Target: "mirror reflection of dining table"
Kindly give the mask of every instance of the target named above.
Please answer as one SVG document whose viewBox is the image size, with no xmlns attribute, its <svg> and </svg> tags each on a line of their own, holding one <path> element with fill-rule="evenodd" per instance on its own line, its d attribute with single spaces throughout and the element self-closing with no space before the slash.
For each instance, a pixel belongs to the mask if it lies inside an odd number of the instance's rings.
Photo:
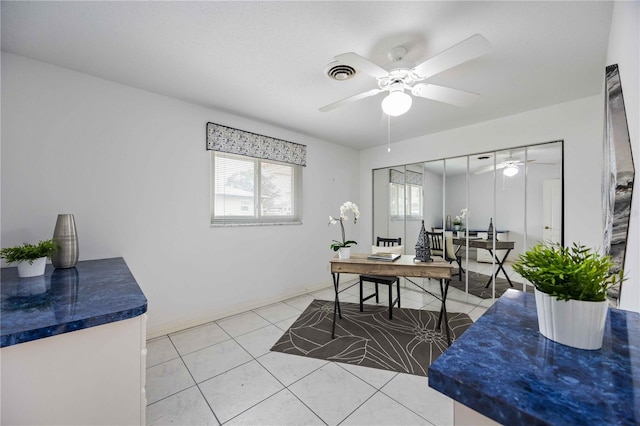
<svg viewBox="0 0 640 426">
<path fill-rule="evenodd" d="M 487 250 L 491 255 L 495 261 L 497 267 L 494 272 L 490 277 L 484 288 L 488 288 L 492 281 L 497 277 L 499 272 L 502 271 L 510 286 L 510 287 L 514 287 L 503 265 L 510 252 L 515 248 L 515 241 L 502 241 L 469 237 L 468 239 L 464 237 L 453 237 L 453 244 L 464 247 L 474 248 Z M 504 254 L 501 259 L 497 253 L 497 250 L 505 250 Z"/>
</svg>

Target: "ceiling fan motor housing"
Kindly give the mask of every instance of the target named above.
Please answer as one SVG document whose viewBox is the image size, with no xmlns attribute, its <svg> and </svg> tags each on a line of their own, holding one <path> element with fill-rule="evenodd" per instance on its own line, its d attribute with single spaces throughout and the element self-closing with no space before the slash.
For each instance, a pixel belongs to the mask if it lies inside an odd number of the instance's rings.
<svg viewBox="0 0 640 426">
<path fill-rule="evenodd" d="M 382 67 L 353 52 L 349 52 L 333 57 L 336 61 L 328 66 L 326 71 L 328 76 L 334 80 L 343 81 L 353 77 L 356 69 L 375 78 L 377 82 L 378 88 L 362 92 L 321 107 L 320 111 L 325 112 L 330 111 L 345 104 L 370 97 L 386 91 L 390 93 L 385 99 L 389 104 L 390 98 L 394 97 L 399 100 L 404 97 L 416 96 L 458 106 L 468 106 L 478 98 L 478 94 L 423 82 L 432 76 L 488 53 L 491 49 L 490 43 L 481 34 L 475 34 L 417 65 L 405 61 L 407 49 L 401 46 L 395 47 L 389 51 L 390 64 Z M 403 93 L 406 88 L 410 94 Z"/>
</svg>

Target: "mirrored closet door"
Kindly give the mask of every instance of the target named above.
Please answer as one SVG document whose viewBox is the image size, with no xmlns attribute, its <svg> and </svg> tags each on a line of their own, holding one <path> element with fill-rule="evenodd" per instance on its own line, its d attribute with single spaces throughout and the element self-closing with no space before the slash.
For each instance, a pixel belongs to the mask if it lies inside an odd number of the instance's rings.
<svg viewBox="0 0 640 426">
<path fill-rule="evenodd" d="M 373 170 L 373 242 L 377 237 L 402 238 L 406 254 L 415 254 L 415 247 L 422 219 L 427 231 L 440 235 L 444 245 L 444 256 L 454 265 L 450 297 L 468 302 L 489 305 L 509 288 L 533 291 L 510 267 L 519 255 L 541 241 L 563 242 L 563 141 L 559 141 L 503 150 L 485 152 L 463 156 Z"/>
</svg>

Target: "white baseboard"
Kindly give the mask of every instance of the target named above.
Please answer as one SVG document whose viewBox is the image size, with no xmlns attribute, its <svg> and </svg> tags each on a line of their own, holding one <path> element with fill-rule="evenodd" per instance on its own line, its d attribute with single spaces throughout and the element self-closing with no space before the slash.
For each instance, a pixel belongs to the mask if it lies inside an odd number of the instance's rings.
<svg viewBox="0 0 640 426">
<path fill-rule="evenodd" d="M 319 284 L 300 290 L 294 290 L 269 299 L 261 299 L 235 305 L 226 309 L 210 313 L 206 315 L 167 323 L 152 327 L 147 329 L 147 340 L 151 340 L 169 334 L 205 324 L 214 321 L 265 306 L 314 292 L 326 288 L 330 288 L 334 284 L 325 282 L 326 283 Z M 345 282 L 351 279 L 351 276 L 346 276 L 340 281 Z"/>
</svg>

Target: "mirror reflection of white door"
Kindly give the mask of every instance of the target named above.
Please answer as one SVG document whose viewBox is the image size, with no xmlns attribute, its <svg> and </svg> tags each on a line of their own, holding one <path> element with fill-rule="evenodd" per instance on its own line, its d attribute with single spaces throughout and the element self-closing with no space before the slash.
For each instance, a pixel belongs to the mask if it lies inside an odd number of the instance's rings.
<svg viewBox="0 0 640 426">
<path fill-rule="evenodd" d="M 549 241 L 553 243 L 561 243 L 562 213 L 562 188 L 560 179 L 543 180 L 543 231 L 542 233 L 544 241 Z"/>
</svg>

